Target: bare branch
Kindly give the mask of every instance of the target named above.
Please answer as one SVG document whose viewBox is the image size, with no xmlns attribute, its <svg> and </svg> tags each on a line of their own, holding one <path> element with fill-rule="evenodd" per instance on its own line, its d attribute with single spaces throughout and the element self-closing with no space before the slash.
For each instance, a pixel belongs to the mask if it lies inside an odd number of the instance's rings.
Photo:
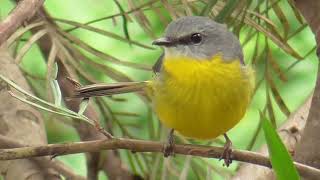
<svg viewBox="0 0 320 180">
<path fill-rule="evenodd" d="M 41 156 L 56 155 L 61 155 L 78 153 L 87 152 L 98 152 L 102 150 L 106 150 L 125 149 L 130 150 L 134 152 L 163 152 L 164 144 L 159 142 L 139 140 L 120 138 L 116 138 L 112 139 L 102 140 L 79 142 L 75 143 L 57 144 L 44 145 L 40 146 L 18 148 L 12 149 L 6 149 L 0 150 L 0 160 L 8 160 L 26 158 Z M 175 145 L 174 150 L 175 154 L 190 155 L 202 157 L 213 158 L 220 158 L 224 150 L 223 147 L 206 146 L 186 144 L 181 145 Z M 233 159 L 239 161 L 250 163 L 267 167 L 271 168 L 271 164 L 268 157 L 262 155 L 254 152 L 239 150 L 233 150 Z M 320 177 L 320 170 L 315 168 L 298 163 L 295 164 L 301 176 L 307 176 Z"/>
<path fill-rule="evenodd" d="M 28 20 L 33 17 L 36 12 L 42 5 L 44 1 L 45 0 L 21 0 L 17 5 L 13 11 L 7 16 L 5 20 L 0 23 L 0 45 L 2 45 L 17 29 L 21 26 L 24 21 Z"/>
<path fill-rule="evenodd" d="M 57 160 L 53 160 L 47 157 L 43 157 L 41 158 L 33 158 L 33 160 L 34 160 L 42 166 L 40 167 L 46 167 L 55 169 L 56 171 L 60 173 L 65 177 L 69 179 L 80 180 L 84 180 L 85 178 L 78 175 L 73 172 L 70 168 L 66 166 L 61 162 Z M 0 135 L 0 148 L 9 148 L 26 147 L 27 145 L 21 143 L 16 141 L 16 140 Z"/>
</svg>

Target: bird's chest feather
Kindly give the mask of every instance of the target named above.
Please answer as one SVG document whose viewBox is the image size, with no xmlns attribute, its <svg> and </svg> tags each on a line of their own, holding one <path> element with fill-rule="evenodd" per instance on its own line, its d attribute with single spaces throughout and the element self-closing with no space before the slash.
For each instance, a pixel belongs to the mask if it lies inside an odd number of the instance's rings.
<svg viewBox="0 0 320 180">
<path fill-rule="evenodd" d="M 242 118 L 250 99 L 252 89 L 252 84 L 249 71 L 237 61 L 226 63 L 219 57 L 215 57 L 210 61 L 206 60 L 198 61 L 183 58 L 177 59 L 167 59 L 163 65 L 163 70 L 158 78 L 154 81 L 154 95 L 153 99 L 156 111 L 161 121 L 168 126 L 180 130 L 182 134 L 192 137 L 194 132 L 200 138 L 211 138 L 221 131 L 231 127 Z M 224 124 L 219 131 L 209 132 L 204 129 L 217 125 L 225 120 Z M 199 130 L 203 131 L 203 135 L 197 133 L 195 127 L 199 127 Z"/>
<path fill-rule="evenodd" d="M 205 106 L 220 105 L 216 103 L 224 103 L 224 101 L 230 101 L 228 102 L 236 101 L 238 96 L 241 96 L 248 91 L 250 80 L 245 68 L 241 66 L 240 62 L 236 61 L 227 63 L 223 62 L 218 56 L 210 61 L 206 60 L 198 61 L 187 59 L 169 59 L 164 62 L 164 69 L 160 76 L 157 89 L 163 98 L 167 96 L 169 103 L 185 105 Z"/>
</svg>

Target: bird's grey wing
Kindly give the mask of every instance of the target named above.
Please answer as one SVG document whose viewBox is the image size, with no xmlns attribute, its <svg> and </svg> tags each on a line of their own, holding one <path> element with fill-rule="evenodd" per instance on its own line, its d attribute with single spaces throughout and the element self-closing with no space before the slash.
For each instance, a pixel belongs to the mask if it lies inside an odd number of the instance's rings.
<svg viewBox="0 0 320 180">
<path fill-rule="evenodd" d="M 160 72 L 161 68 L 163 63 L 164 53 L 162 53 L 156 62 L 153 66 L 152 68 L 154 73 L 156 73 Z"/>
</svg>

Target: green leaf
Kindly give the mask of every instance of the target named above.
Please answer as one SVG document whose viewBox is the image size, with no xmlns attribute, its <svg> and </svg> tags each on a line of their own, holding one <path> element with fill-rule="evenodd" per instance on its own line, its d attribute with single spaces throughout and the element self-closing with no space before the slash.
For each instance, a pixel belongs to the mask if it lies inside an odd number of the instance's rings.
<svg viewBox="0 0 320 180">
<path fill-rule="evenodd" d="M 286 179 L 295 180 L 299 180 L 300 178 L 298 173 L 294 165 L 290 155 L 281 140 L 277 133 L 272 126 L 269 120 L 267 120 L 264 116 L 262 119 L 262 125 L 267 143 L 269 154 L 271 161 L 272 166 L 278 180 L 288 180 Z M 263 117 L 262 113 L 261 114 Z"/>
<path fill-rule="evenodd" d="M 84 98 L 81 102 L 79 108 L 78 114 L 82 115 L 85 111 L 89 103 L 89 98 Z"/>
<path fill-rule="evenodd" d="M 62 100 L 62 96 L 60 88 L 57 80 L 53 79 L 55 80 L 51 80 L 51 88 L 53 93 L 55 105 L 56 106 L 60 107 L 61 105 Z"/>
<path fill-rule="evenodd" d="M 58 66 L 57 62 L 55 62 L 52 70 L 52 77 L 53 79 L 57 79 L 58 75 Z"/>
<path fill-rule="evenodd" d="M 128 28 L 126 14 L 120 3 L 116 0 L 114 0 L 115 3 L 119 9 L 122 15 L 123 23 L 123 29 L 126 39 L 128 39 L 130 42 L 130 38 Z"/>
</svg>

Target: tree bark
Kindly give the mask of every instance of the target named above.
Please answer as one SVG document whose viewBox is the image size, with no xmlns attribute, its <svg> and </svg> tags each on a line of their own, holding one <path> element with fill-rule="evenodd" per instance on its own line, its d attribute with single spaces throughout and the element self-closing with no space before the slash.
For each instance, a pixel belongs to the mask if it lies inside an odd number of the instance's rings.
<svg viewBox="0 0 320 180">
<path fill-rule="evenodd" d="M 6 84 L 0 82 L 0 134 L 7 137 L 14 139 L 21 143 L 27 143 L 30 145 L 34 145 L 47 144 L 46 134 L 42 117 L 38 111 L 23 103 L 11 97 L 8 93 Z M 44 179 L 60 179 L 57 173 L 50 169 L 41 167 L 35 160 L 28 159 L 19 160 L 1 161 L 0 166 L 0 171 L 6 180 L 29 179 L 41 180 Z M 30 92 L 30 88 L 19 68 L 14 62 L 13 58 L 9 55 L 8 50 L 4 47 L 0 47 L 0 73 L 13 80 L 26 90 Z"/>
<path fill-rule="evenodd" d="M 296 148 L 295 156 L 294 157 L 296 161 L 307 164 L 316 168 L 320 168 L 320 135 L 319 131 L 320 127 L 320 110 L 319 112 L 320 104 L 320 74 L 318 68 L 318 75 L 316 85 L 308 119 L 307 120 L 306 126 L 301 139 Z M 300 11 L 305 18 L 314 33 L 317 44 L 317 54 L 319 58 L 320 52 L 319 44 L 320 42 L 320 10 L 319 12 L 320 6 L 320 1 L 316 0 L 296 0 L 295 2 L 296 6 Z"/>
<path fill-rule="evenodd" d="M 33 145 L 46 144 L 47 142 L 43 120 L 39 112 L 27 105 L 12 98 L 6 90 L 6 85 L 0 82 L 0 102 L 2 102 L 0 106 L 0 133 L 1 135 L 15 139 L 19 142 L 27 143 Z M 57 173 L 51 169 L 43 167 L 36 162 L 30 159 L 25 159 L 21 160 L 16 160 L 4 161 L 0 163 L 0 171 L 4 178 L 9 180 L 24 179 L 60 179 Z M 42 0 L 24 0 L 19 2 L 15 8 L 0 24 L 0 45 L 6 41 L 8 37 L 12 35 L 22 24 L 25 21 L 32 17 L 42 5 L 44 1 Z M 25 89 L 30 91 L 30 89 L 18 66 L 14 62 L 13 58 L 9 55 L 8 50 L 5 46 L 0 46 L 0 72 L 8 78 L 13 79 Z"/>
</svg>

